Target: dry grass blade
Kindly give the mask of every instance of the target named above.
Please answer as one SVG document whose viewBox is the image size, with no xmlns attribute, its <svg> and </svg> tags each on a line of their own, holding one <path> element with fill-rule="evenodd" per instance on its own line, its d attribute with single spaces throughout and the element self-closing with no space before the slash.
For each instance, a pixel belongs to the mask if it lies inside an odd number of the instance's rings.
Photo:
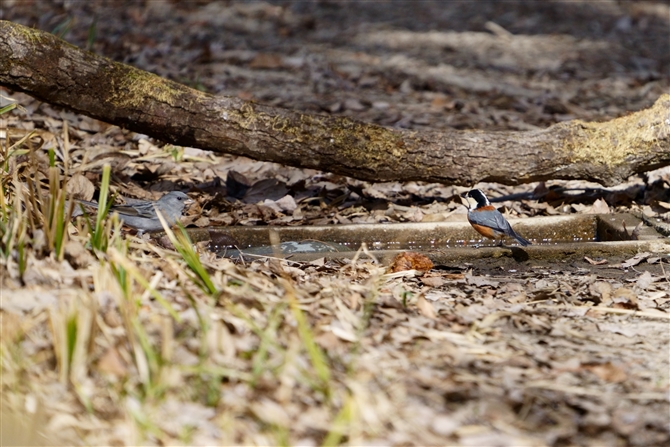
<svg viewBox="0 0 670 447">
<path fill-rule="evenodd" d="M 111 261 L 117 264 L 123 268 L 124 272 L 131 276 L 136 281 L 157 300 L 176 321 L 180 321 L 181 319 L 179 315 L 166 300 L 146 279 L 136 266 L 131 261 L 115 248 L 108 248 L 108 255 Z"/>
<path fill-rule="evenodd" d="M 171 229 L 160 210 L 156 209 L 156 213 L 170 241 L 182 257 L 191 271 L 195 274 L 194 281 L 197 284 L 207 293 L 214 297 L 218 292 L 217 288 L 214 284 L 209 274 L 203 265 L 196 251 L 193 249 L 194 245 L 182 225 L 178 222 L 179 233 L 175 234 Z"/>
<path fill-rule="evenodd" d="M 281 282 L 285 289 L 291 311 L 293 316 L 296 321 L 299 335 L 305 349 L 318 379 L 317 386 L 329 399 L 331 396 L 330 382 L 331 380 L 331 371 L 325 356 L 323 352 L 316 343 L 312 332 L 300 306 L 294 288 L 289 279 L 283 277 Z"/>
<path fill-rule="evenodd" d="M 54 342 L 54 351 L 56 355 L 61 383 L 71 382 L 75 389 L 79 389 L 88 373 L 89 357 L 96 331 L 95 316 L 97 312 L 95 301 L 88 296 L 71 297 L 69 303 L 60 308 L 52 309 L 49 314 L 52 334 Z M 82 402 L 85 406 L 90 407 L 89 399 L 83 398 Z M 82 398 L 84 394 L 78 393 Z"/>
<path fill-rule="evenodd" d="M 255 387 L 262 374 L 268 370 L 268 354 L 271 348 L 277 351 L 278 356 L 285 356 L 285 349 L 276 341 L 276 332 L 284 317 L 283 312 L 287 304 L 282 303 L 278 304 L 271 312 L 265 329 L 261 329 L 248 315 L 246 311 L 231 303 L 227 303 L 226 308 L 230 310 L 232 314 L 245 321 L 260 339 L 260 343 L 253 356 L 252 367 L 252 376 L 249 381 L 251 386 Z"/>
<path fill-rule="evenodd" d="M 10 158 L 18 156 L 28 154 L 30 151 L 27 149 L 18 149 L 22 146 L 34 135 L 34 132 L 30 132 L 23 137 L 18 141 L 12 145 L 8 147 L 8 149 L 2 151 L 3 163 L 3 170 L 8 173 Z"/>
<path fill-rule="evenodd" d="M 12 208 L 6 206 L 4 200 L 2 201 L 3 208 L 2 219 L 0 219 L 0 228 L 2 236 L 0 240 L 2 251 L 2 258 L 7 268 L 11 268 L 15 258 L 11 256 L 15 249 L 17 254 L 16 259 L 18 270 L 18 277 L 22 278 L 26 268 L 26 259 L 27 223 L 24 217 L 23 194 L 22 188 L 17 188 L 15 196 L 15 200 Z M 5 190 L 1 191 L 3 199 Z"/>
</svg>

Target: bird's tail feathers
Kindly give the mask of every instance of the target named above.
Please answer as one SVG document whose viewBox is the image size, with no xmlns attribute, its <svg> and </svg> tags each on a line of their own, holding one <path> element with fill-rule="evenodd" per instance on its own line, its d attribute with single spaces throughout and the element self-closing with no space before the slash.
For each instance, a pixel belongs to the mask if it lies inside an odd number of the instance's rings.
<svg viewBox="0 0 670 447">
<path fill-rule="evenodd" d="M 514 233 L 512 236 L 518 241 L 521 246 L 525 246 L 532 245 L 532 243 L 515 232 Z"/>
</svg>

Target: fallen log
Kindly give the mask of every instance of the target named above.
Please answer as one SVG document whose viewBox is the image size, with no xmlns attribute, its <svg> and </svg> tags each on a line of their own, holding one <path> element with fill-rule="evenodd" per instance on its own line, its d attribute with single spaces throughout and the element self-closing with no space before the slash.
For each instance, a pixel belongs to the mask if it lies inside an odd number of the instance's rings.
<svg viewBox="0 0 670 447">
<path fill-rule="evenodd" d="M 0 21 L 0 85 L 12 90 L 25 92 L 39 99 L 167 142 L 299 167 L 312 168 L 370 181 L 404 181 L 415 180 L 468 186 L 480 181 L 492 181 L 510 185 L 552 179 L 582 179 L 612 185 L 623 181 L 631 175 L 670 164 L 670 95 L 662 95 L 651 108 L 602 123 L 575 121 L 560 123 L 539 131 L 417 131 L 393 129 L 334 116 L 307 114 L 245 101 L 237 98 L 206 94 L 147 72 L 77 48 L 51 34 L 6 21 Z"/>
</svg>

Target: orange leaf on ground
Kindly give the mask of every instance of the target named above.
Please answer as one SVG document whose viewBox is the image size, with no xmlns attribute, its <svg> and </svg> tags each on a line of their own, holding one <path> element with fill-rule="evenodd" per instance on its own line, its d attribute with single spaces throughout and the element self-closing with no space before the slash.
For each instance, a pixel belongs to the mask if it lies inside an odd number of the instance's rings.
<svg viewBox="0 0 670 447">
<path fill-rule="evenodd" d="M 404 252 L 396 256 L 390 266 L 390 272 L 396 272 L 408 270 L 430 270 L 433 266 L 432 261 L 424 255 L 414 252 Z"/>
</svg>

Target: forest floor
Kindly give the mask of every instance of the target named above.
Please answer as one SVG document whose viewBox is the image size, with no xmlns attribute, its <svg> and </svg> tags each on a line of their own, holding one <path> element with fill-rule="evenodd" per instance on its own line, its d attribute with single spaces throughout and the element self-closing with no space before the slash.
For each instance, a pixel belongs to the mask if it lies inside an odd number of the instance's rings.
<svg viewBox="0 0 670 447">
<path fill-rule="evenodd" d="M 126 198 L 155 199 L 170 190 L 184 190 L 195 200 L 182 221 L 188 227 L 330 224 L 465 221 L 465 210 L 456 196 L 469 188 L 416 182 L 375 184 L 336 175 L 178 147 L 46 104 L 20 93 L 0 90 L 2 106 L 11 98 L 21 107 L 0 116 L 3 163 L 2 244 L 0 296 L 2 384 L 1 445 L 292 445 L 653 446 L 670 444 L 670 260 L 665 252 L 643 253 L 633 260 L 622 257 L 517 261 L 510 257 L 437 265 L 426 271 L 396 272 L 364 254 L 354 261 L 323 258 L 308 263 L 264 257 L 236 261 L 219 257 L 196 244 L 206 274 L 198 273 L 182 254 L 160 241 L 108 228 L 106 249 L 94 249 L 82 223 L 66 226 L 62 254 L 55 248 L 46 212 L 30 204 L 30 184 L 47 189 L 50 172 L 58 172 L 76 198 L 96 200 L 103 164 L 112 165 L 112 191 Z M 75 45 L 208 92 L 312 113 L 343 115 L 362 121 L 409 129 L 535 130 L 566 120 L 603 121 L 648 107 L 670 88 L 670 6 L 660 1 L 295 2 L 123 1 L 59 2 L 5 0 L 0 18 L 53 32 Z M 626 212 L 670 223 L 670 168 L 639 175 L 612 189 L 581 181 L 555 181 L 517 186 L 478 183 L 508 218 Z M 8 161 L 9 136 L 28 132 L 35 132 Z"/>
</svg>

